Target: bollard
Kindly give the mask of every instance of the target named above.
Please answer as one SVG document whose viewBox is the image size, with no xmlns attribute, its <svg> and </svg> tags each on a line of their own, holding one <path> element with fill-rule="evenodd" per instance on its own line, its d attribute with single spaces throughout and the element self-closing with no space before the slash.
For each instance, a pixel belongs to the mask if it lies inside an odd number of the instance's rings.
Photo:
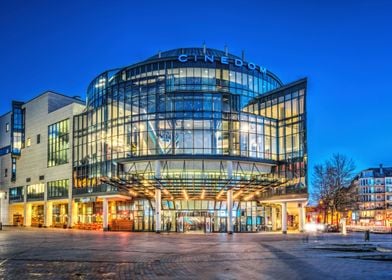
<svg viewBox="0 0 392 280">
<path fill-rule="evenodd" d="M 370 232 L 371 231 L 367 230 L 366 229 L 364 239 L 365 241 L 369 241 L 370 239 Z"/>
</svg>

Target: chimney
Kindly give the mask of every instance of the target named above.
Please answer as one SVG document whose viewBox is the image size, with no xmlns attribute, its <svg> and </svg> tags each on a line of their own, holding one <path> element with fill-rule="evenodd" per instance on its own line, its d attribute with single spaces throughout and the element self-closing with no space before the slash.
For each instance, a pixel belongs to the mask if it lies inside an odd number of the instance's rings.
<svg viewBox="0 0 392 280">
<path fill-rule="evenodd" d="M 225 55 L 228 56 L 228 47 L 226 44 L 224 47 Z"/>
<path fill-rule="evenodd" d="M 158 51 L 158 58 L 161 58 L 161 51 Z"/>
<path fill-rule="evenodd" d="M 380 170 L 379 169 L 380 175 L 382 175 L 384 174 L 383 170 L 383 166 L 381 163 L 379 168 Z"/>
<path fill-rule="evenodd" d="M 246 51 L 242 50 L 242 59 L 244 62 L 245 58 L 245 52 Z"/>
<path fill-rule="evenodd" d="M 203 54 L 206 54 L 206 45 L 204 41 L 203 44 Z"/>
</svg>

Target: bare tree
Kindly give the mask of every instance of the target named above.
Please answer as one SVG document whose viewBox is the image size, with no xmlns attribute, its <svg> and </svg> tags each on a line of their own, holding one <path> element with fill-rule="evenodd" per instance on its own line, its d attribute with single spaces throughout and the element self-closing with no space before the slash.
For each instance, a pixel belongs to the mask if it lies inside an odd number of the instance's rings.
<svg viewBox="0 0 392 280">
<path fill-rule="evenodd" d="M 324 211 L 324 223 L 326 223 L 326 217 L 330 210 L 333 222 L 334 214 L 348 203 L 347 188 L 349 187 L 355 171 L 355 165 L 353 161 L 345 156 L 340 154 L 334 154 L 330 159 L 321 164 L 315 166 L 312 180 L 313 188 L 313 198 L 317 200 L 320 208 Z M 337 218 L 335 223 L 338 224 Z"/>
</svg>

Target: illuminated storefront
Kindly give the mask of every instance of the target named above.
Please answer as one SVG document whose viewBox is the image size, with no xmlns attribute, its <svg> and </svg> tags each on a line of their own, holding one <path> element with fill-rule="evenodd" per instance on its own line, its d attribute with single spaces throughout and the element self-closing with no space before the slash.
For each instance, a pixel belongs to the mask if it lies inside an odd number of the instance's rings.
<svg viewBox="0 0 392 280">
<path fill-rule="evenodd" d="M 184 48 L 160 53 L 145 61 L 124 68 L 107 71 L 99 75 L 89 86 L 85 112 L 73 118 L 73 198 L 78 210 L 77 227 L 116 228 L 119 223 L 126 224 L 136 231 L 155 231 L 248 232 L 296 229 L 300 228 L 304 220 L 304 207 L 307 201 L 306 100 L 306 78 L 285 86 L 274 74 L 263 67 L 223 51 L 203 48 Z"/>
</svg>

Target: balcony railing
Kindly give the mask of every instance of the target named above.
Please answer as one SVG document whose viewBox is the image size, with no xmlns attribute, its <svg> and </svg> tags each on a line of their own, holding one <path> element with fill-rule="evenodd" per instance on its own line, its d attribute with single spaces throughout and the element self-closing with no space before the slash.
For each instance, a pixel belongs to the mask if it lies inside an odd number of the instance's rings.
<svg viewBox="0 0 392 280">
<path fill-rule="evenodd" d="M 19 202 L 23 202 L 24 200 L 24 199 L 23 195 L 18 195 L 14 196 L 10 196 L 9 198 L 9 202 L 12 203 Z"/>
<path fill-rule="evenodd" d="M 118 188 L 110 185 L 103 184 L 98 186 L 93 187 L 75 188 L 73 188 L 73 195 L 78 195 L 94 193 L 116 193 L 118 192 Z"/>
<path fill-rule="evenodd" d="M 27 194 L 27 199 L 28 201 L 35 200 L 44 200 L 44 193 L 29 193 L 31 194 Z"/>
<path fill-rule="evenodd" d="M 55 199 L 66 198 L 68 197 L 68 193 L 61 193 L 63 194 L 53 195 L 48 195 L 48 199 Z"/>
<path fill-rule="evenodd" d="M 266 192 L 262 192 L 261 197 L 264 199 L 270 198 L 274 196 L 280 196 L 294 194 L 305 194 L 307 193 L 307 189 L 305 188 L 291 187 L 288 187 L 284 188 L 280 188 L 272 189 Z"/>
</svg>

